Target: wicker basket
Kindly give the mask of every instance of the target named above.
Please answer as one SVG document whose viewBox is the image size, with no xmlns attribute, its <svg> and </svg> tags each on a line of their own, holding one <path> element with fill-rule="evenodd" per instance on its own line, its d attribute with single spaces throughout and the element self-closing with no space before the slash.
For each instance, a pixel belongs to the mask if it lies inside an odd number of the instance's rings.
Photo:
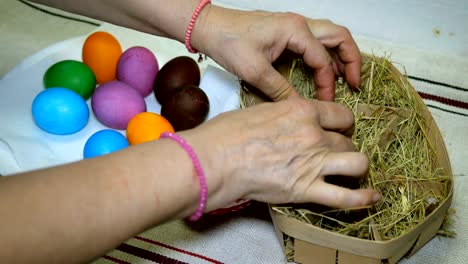
<svg viewBox="0 0 468 264">
<path fill-rule="evenodd" d="M 416 99 L 415 103 L 421 110 L 427 126 L 427 135 L 430 142 L 436 151 L 438 166 L 442 169 L 441 173 L 450 177 L 447 198 L 421 222 L 408 232 L 396 238 L 384 241 L 368 240 L 342 235 L 298 220 L 272 210 L 273 205 L 270 205 L 270 214 L 273 220 L 277 235 L 286 251 L 285 237 L 290 238 L 293 242 L 293 258 L 296 263 L 359 264 L 365 263 L 370 264 L 390 264 L 397 263 L 401 258 L 412 255 L 436 235 L 441 226 L 449 208 L 450 208 L 453 195 L 453 177 L 447 151 L 442 137 L 438 128 L 429 111 L 417 93 L 407 80 L 393 65 L 390 65 L 390 74 L 395 75 L 410 88 Z M 264 97 L 253 94 L 249 94 L 255 99 L 254 104 L 264 101 Z M 276 67 L 285 76 L 289 69 L 283 65 Z M 364 58 L 370 56 L 364 54 Z"/>
</svg>

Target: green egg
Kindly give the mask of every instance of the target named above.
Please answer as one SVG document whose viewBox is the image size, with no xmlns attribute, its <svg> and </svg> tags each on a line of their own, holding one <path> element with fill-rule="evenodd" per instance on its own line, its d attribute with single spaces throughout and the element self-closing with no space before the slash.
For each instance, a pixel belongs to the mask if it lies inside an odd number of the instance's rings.
<svg viewBox="0 0 468 264">
<path fill-rule="evenodd" d="M 45 88 L 57 87 L 61 87 L 69 89 L 77 93 L 85 100 L 91 97 L 95 89 L 96 84 L 96 80 L 95 76 L 92 71 L 88 66 L 81 62 L 73 60 L 65 60 L 54 64 L 45 73 L 43 81 L 44 81 Z"/>
</svg>

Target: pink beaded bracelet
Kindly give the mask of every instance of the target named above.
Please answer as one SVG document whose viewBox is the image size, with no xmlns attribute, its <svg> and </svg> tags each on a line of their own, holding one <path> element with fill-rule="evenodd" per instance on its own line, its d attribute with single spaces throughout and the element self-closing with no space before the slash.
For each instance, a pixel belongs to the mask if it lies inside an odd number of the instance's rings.
<svg viewBox="0 0 468 264">
<path fill-rule="evenodd" d="M 190 53 L 196 53 L 199 51 L 195 49 L 194 49 L 191 44 L 191 37 L 195 22 L 199 15 L 201 11 L 206 5 L 211 3 L 211 0 L 202 0 L 194 12 L 192 16 L 186 31 L 185 38 L 185 45 L 187 49 Z"/>
<path fill-rule="evenodd" d="M 174 133 L 169 132 L 165 132 L 160 135 L 160 138 L 165 138 L 170 139 L 178 143 L 187 153 L 191 159 L 199 179 L 201 190 L 200 198 L 198 208 L 194 214 L 189 217 L 189 221 L 195 221 L 199 220 L 202 216 L 204 212 L 206 206 L 207 198 L 207 186 L 204 172 L 202 168 L 199 160 L 196 154 L 192 148 L 183 138 L 178 135 Z"/>
</svg>

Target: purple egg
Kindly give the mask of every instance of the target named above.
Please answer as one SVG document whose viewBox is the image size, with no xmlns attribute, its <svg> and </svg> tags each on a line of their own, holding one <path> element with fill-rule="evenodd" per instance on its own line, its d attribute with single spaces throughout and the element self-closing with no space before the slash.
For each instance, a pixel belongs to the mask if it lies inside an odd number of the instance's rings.
<svg viewBox="0 0 468 264">
<path fill-rule="evenodd" d="M 156 58 L 150 50 L 146 48 L 137 46 L 128 49 L 120 56 L 117 68 L 117 79 L 128 84 L 140 92 L 141 95 L 145 97 L 152 92 L 155 78 L 159 70 L 159 66 Z"/>
<path fill-rule="evenodd" d="M 99 121 L 106 126 L 112 128 L 122 130 L 126 129 L 128 123 L 132 117 L 139 113 L 146 111 L 146 105 L 143 96 L 138 91 L 127 84 L 119 81 L 112 81 L 100 85 L 95 91 L 91 99 L 91 103 L 94 114 Z"/>
</svg>

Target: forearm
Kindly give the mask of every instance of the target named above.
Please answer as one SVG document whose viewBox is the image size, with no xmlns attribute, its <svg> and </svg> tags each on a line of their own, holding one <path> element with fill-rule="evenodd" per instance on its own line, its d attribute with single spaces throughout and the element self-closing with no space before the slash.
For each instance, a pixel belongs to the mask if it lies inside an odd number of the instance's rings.
<svg viewBox="0 0 468 264">
<path fill-rule="evenodd" d="M 123 0 L 85 0 L 81 1 L 67 0 L 32 0 L 35 2 L 86 16 L 151 34 L 167 37 L 183 42 L 188 24 L 193 13 L 200 1 L 198 0 L 171 0 L 170 2 L 159 0 L 135 0 L 131 1 Z M 203 23 L 204 17 L 202 13 L 196 23 Z M 209 5 L 206 9 L 210 9 Z"/>
<path fill-rule="evenodd" d="M 193 171 L 193 166 L 185 151 L 172 141 L 162 140 L 144 145 L 135 146 L 114 154 L 64 166 L 24 174 L 6 178 L 0 182 L 0 210 L 1 214 L 0 235 L 0 262 L 8 262 L 13 259 L 18 262 L 30 263 L 33 258 L 35 263 L 48 262 L 64 263 L 74 259 L 78 262 L 88 261 L 90 257 L 99 257 L 122 242 L 152 226 L 174 218 L 186 217 L 195 211 L 198 204 L 200 190 L 197 178 Z"/>
</svg>

